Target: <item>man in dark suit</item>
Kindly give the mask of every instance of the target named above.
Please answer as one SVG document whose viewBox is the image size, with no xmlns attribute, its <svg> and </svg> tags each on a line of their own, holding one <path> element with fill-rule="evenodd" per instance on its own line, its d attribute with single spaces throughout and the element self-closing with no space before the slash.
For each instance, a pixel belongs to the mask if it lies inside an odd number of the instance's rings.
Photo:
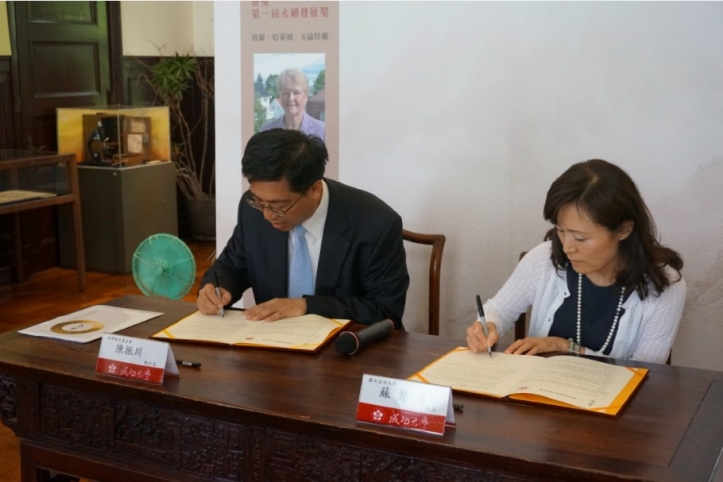
<svg viewBox="0 0 723 482">
<path fill-rule="evenodd" d="M 242 172 L 251 185 L 240 201 L 237 226 L 225 249 L 202 278 L 197 304 L 203 314 L 219 314 L 221 307 L 238 301 L 246 289 L 252 288 L 257 305 L 246 310 L 247 319 L 270 320 L 311 314 L 368 324 L 388 318 L 394 322 L 397 329 L 403 329 L 402 318 L 409 281 L 402 238 L 402 222 L 400 216 L 381 200 L 369 193 L 323 177 L 328 154 L 322 139 L 295 130 L 273 129 L 255 134 L 247 144 L 242 161 Z M 221 297 L 215 295 L 214 283 L 217 278 Z"/>
</svg>

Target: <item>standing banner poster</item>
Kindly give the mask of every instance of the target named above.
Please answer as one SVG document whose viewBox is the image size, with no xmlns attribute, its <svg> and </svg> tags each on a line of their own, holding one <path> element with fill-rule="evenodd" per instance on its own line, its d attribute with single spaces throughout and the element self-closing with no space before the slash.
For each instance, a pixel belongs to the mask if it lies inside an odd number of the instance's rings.
<svg viewBox="0 0 723 482">
<path fill-rule="evenodd" d="M 326 169 L 326 177 L 339 179 L 339 141 L 339 6 L 338 2 L 270 1 L 241 1 L 241 92 L 244 109 L 241 118 L 244 147 L 253 133 L 276 127 L 297 129 L 323 138 L 329 152 L 329 162 Z"/>
</svg>

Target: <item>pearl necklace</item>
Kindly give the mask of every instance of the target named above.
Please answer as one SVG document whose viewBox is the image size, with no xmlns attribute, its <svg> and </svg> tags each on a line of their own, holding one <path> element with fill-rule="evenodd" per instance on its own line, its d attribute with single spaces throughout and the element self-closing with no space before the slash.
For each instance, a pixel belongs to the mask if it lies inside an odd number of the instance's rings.
<svg viewBox="0 0 723 482">
<path fill-rule="evenodd" d="M 609 332 L 605 342 L 599 352 L 603 354 L 610 342 L 619 320 L 620 314 L 624 299 L 625 287 L 622 287 L 620 296 L 612 326 Z M 577 337 L 576 339 L 578 344 L 581 344 L 581 304 L 582 298 L 581 293 L 582 289 L 583 275 L 579 273 L 578 278 L 577 309 L 577 320 L 576 333 Z"/>
</svg>

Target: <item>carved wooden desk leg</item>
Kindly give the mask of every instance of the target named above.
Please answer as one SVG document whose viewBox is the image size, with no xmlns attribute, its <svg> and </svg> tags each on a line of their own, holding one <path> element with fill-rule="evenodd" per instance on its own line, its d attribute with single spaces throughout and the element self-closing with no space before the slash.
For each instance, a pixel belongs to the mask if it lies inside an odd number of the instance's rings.
<svg viewBox="0 0 723 482">
<path fill-rule="evenodd" d="M 16 436 L 18 435 L 17 428 L 18 428 L 17 413 L 17 389 L 14 377 L 6 376 L 0 374 L 0 421 L 14 432 Z"/>
</svg>

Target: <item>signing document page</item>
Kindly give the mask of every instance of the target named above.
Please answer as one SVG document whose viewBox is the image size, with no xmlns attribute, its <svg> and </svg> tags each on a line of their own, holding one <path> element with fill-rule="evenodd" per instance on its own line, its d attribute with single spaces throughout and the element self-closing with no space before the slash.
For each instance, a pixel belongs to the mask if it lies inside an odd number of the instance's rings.
<svg viewBox="0 0 723 482">
<path fill-rule="evenodd" d="M 474 353 L 463 347 L 458 347 L 429 365 L 409 379 L 449 386 L 454 390 L 500 398 L 508 397 L 517 400 L 570 407 L 615 416 L 647 374 L 648 369 L 619 366 L 575 356 L 555 356 L 547 358 L 523 355 L 511 355 L 494 351 L 491 357 Z"/>
<path fill-rule="evenodd" d="M 227 310 L 224 317 L 217 315 L 206 315 L 196 312 L 156 334 L 152 338 L 202 342 L 242 346 L 266 347 L 308 351 L 316 351 L 335 334 L 349 324 L 350 320 L 338 320 L 326 318 L 316 315 L 306 315 L 299 317 L 287 318 L 272 322 L 247 320 L 241 310 Z"/>
</svg>

